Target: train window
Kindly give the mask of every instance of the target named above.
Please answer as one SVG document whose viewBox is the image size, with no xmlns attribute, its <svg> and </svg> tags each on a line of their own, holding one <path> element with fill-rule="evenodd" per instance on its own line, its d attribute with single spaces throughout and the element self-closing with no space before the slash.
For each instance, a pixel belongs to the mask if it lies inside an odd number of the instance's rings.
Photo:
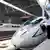
<svg viewBox="0 0 50 50">
<path fill-rule="evenodd" d="M 36 19 L 38 18 L 36 17 L 31 17 L 30 19 L 23 23 L 25 24 L 23 25 L 27 25 L 32 24 L 30 23 Z"/>
<path fill-rule="evenodd" d="M 36 24 L 40 23 L 43 19 L 42 18 L 35 21 L 32 21 L 33 26 L 35 24 Z"/>
<path fill-rule="evenodd" d="M 15 28 L 16 27 L 21 27 L 19 26 L 13 26 L 13 25 L 11 26 Z"/>
</svg>

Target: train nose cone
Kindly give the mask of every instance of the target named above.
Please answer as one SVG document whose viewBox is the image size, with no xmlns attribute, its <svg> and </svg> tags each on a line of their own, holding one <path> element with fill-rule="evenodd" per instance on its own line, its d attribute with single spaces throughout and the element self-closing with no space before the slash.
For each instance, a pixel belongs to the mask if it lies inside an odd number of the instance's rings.
<svg viewBox="0 0 50 50">
<path fill-rule="evenodd" d="M 22 41 L 23 43 L 23 39 L 19 37 L 15 37 L 17 38 L 13 37 L 11 40 L 12 44 L 15 45 L 16 48 L 20 48 L 21 44 Z"/>
</svg>

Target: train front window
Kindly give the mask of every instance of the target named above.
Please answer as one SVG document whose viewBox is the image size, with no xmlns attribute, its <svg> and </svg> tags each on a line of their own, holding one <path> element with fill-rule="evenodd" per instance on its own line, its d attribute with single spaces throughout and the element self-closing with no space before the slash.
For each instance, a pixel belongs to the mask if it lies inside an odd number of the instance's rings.
<svg viewBox="0 0 50 50">
<path fill-rule="evenodd" d="M 25 24 L 23 25 L 27 25 L 31 24 L 32 20 L 34 20 L 38 17 L 31 17 L 30 19 L 23 23 Z"/>
<path fill-rule="evenodd" d="M 43 19 L 42 18 L 31 22 L 33 25 L 40 23 Z"/>
</svg>

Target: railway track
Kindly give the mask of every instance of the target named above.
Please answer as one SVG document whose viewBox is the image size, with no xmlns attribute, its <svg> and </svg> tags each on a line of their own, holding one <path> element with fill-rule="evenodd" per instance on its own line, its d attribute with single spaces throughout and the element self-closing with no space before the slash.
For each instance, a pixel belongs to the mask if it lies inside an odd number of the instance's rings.
<svg viewBox="0 0 50 50">
<path fill-rule="evenodd" d="M 1 31 L 0 32 L 0 41 L 8 40 L 11 39 L 11 38 L 16 31 L 3 31 L 5 32 Z"/>
</svg>

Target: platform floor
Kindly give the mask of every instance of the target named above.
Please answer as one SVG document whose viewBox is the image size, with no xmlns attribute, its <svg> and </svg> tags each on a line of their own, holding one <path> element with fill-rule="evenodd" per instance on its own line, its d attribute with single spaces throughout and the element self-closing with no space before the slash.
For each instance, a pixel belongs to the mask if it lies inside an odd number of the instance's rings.
<svg viewBox="0 0 50 50">
<path fill-rule="evenodd" d="M 35 48 L 32 50 L 50 50 L 50 39 L 47 39 Z"/>
</svg>

